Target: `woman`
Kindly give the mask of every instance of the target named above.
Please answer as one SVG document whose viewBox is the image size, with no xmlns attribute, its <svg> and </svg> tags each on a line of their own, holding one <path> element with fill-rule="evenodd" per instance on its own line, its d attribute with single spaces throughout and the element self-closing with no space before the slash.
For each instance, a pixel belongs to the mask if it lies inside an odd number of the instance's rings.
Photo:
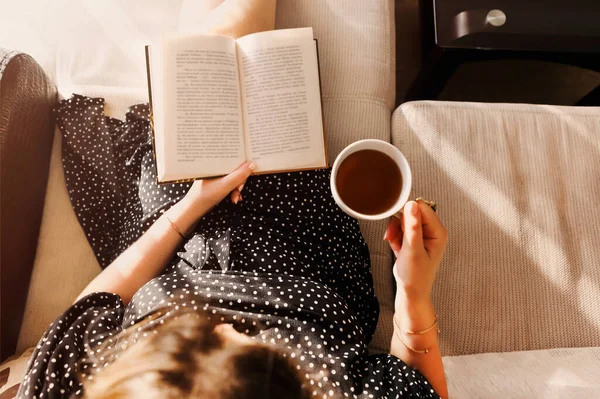
<svg viewBox="0 0 600 399">
<path fill-rule="evenodd" d="M 428 398 L 448 397 L 437 337 L 437 319 L 430 299 L 432 285 L 445 248 L 447 233 L 433 210 L 422 201 L 407 203 L 402 222 L 392 217 L 385 236 L 396 256 L 394 275 L 397 283 L 395 329 L 389 355 L 368 355 L 367 346 L 377 325 L 379 307 L 374 294 L 368 251 L 357 222 L 338 209 L 329 190 L 329 170 L 251 177 L 254 163 L 245 163 L 229 175 L 218 179 L 157 186 L 146 105 L 132 106 L 124 122 L 104 116 L 104 100 L 75 96 L 60 103 L 56 119 L 63 136 L 63 165 L 72 205 L 101 266 L 105 269 L 83 290 L 76 302 L 49 327 L 36 348 L 19 391 L 18 397 L 157 398 L 200 398 L 413 397 Z M 273 28 L 275 0 L 232 1 L 215 0 L 205 4 L 224 19 L 208 23 L 208 31 L 236 36 Z"/>
<path fill-rule="evenodd" d="M 385 236 L 397 258 L 393 271 L 397 282 L 395 331 L 389 355 L 368 355 L 367 346 L 378 321 L 378 306 L 373 290 L 368 251 L 356 221 L 338 210 L 329 191 L 329 170 L 251 177 L 255 163 L 246 163 L 227 176 L 218 179 L 157 187 L 147 135 L 146 108 L 134 107 L 126 123 L 95 123 L 105 118 L 98 108 L 101 101 L 78 96 L 62 103 L 57 119 L 65 137 L 65 167 L 73 204 L 101 264 L 127 240 L 108 242 L 107 230 L 113 232 L 119 215 L 122 235 L 135 239 L 131 226 L 151 226 L 84 289 L 74 305 L 52 324 L 34 351 L 19 397 L 199 397 L 222 398 L 279 397 L 447 397 L 446 385 L 437 339 L 436 317 L 430 298 L 432 285 L 445 248 L 447 234 L 434 211 L 422 201 L 405 205 L 403 221 L 391 219 Z M 95 168 L 107 181 L 89 180 L 90 166 L 98 160 L 77 158 L 72 139 L 88 154 L 95 143 L 90 141 L 85 149 L 71 119 L 75 115 L 90 124 L 129 136 L 129 159 L 106 159 L 120 177 L 137 175 L 140 180 L 121 185 L 119 204 L 130 204 L 111 215 L 111 204 L 103 203 L 104 215 L 91 208 L 85 198 L 95 198 L 116 182 L 112 169 Z M 123 189 L 133 182 L 140 185 L 137 193 Z M 132 211 L 135 197 L 141 205 L 140 215 Z M 132 137 L 147 136 L 142 145 Z"/>
</svg>

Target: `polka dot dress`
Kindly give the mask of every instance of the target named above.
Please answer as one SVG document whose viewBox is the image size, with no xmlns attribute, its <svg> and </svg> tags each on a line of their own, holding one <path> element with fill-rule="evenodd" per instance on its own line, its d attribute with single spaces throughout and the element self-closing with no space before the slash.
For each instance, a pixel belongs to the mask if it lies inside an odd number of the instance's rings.
<svg viewBox="0 0 600 399">
<path fill-rule="evenodd" d="M 117 294 L 95 293 L 82 299 L 68 309 L 47 330 L 34 352 L 19 392 L 19 397 L 77 397 L 83 394 L 82 382 L 92 369 L 101 369 L 108 361 L 78 363 L 80 359 L 97 351 L 97 346 L 106 341 L 109 347 L 121 329 L 134 325 L 156 309 L 172 303 L 192 308 L 222 322 L 232 323 L 236 329 L 258 341 L 275 345 L 299 363 L 318 397 L 383 398 L 438 398 L 423 376 L 392 355 L 368 355 L 367 347 L 377 324 L 379 307 L 373 289 L 368 250 L 356 221 L 339 210 L 329 192 L 329 170 L 271 175 L 251 176 L 244 187 L 243 201 L 236 205 L 225 199 L 199 222 L 194 232 L 182 246 L 165 272 L 141 287 L 126 309 Z M 188 191 L 190 184 L 157 185 L 149 135 L 148 110 L 146 105 L 131 106 L 124 122 L 105 117 L 102 99 L 75 96 L 61 103 L 57 111 L 58 124 L 63 134 L 63 159 L 67 184 L 73 206 L 100 264 L 104 267 L 130 245 L 164 212 Z"/>
</svg>

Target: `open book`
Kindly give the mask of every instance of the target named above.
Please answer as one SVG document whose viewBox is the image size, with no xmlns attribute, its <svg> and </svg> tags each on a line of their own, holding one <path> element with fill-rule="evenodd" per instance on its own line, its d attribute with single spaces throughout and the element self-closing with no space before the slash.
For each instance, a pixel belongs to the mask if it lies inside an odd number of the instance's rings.
<svg viewBox="0 0 600 399">
<path fill-rule="evenodd" d="M 152 118 L 153 141 L 157 172 L 157 178 L 160 183 L 226 175 L 245 161 L 253 160 L 257 165 L 256 173 L 269 173 L 324 168 L 328 166 L 322 117 L 317 50 L 311 27 L 255 33 L 238 39 L 217 35 L 193 35 L 165 37 L 158 44 L 146 47 L 149 89 Z"/>
</svg>

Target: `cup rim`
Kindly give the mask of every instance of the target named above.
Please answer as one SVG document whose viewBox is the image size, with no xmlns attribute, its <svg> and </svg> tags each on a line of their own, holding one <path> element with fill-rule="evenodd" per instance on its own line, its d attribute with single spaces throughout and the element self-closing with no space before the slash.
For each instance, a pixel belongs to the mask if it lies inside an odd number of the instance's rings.
<svg viewBox="0 0 600 399">
<path fill-rule="evenodd" d="M 412 186 L 412 172 L 409 164 L 405 157 L 399 149 L 390 143 L 382 140 L 374 139 L 364 139 L 355 142 L 345 147 L 337 156 L 332 167 L 330 179 L 330 185 L 334 200 L 341 209 L 349 215 L 357 219 L 368 220 L 382 220 L 399 213 L 408 200 Z M 397 154 L 401 164 L 403 164 L 404 168 L 400 165 L 403 181 L 401 192 L 395 205 L 386 211 L 378 214 L 370 215 L 361 213 L 355 211 L 343 202 L 338 192 L 335 180 L 341 162 L 345 159 L 349 152 L 359 146 L 372 143 L 376 143 L 387 147 Z M 378 150 L 375 148 L 364 148 L 369 149 Z"/>
</svg>

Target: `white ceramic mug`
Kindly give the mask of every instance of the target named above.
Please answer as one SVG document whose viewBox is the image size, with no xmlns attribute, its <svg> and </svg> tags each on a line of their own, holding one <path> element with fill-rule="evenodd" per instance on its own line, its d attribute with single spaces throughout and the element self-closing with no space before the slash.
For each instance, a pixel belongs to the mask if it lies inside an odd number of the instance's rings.
<svg viewBox="0 0 600 399">
<path fill-rule="evenodd" d="M 408 162 L 402 153 L 394 146 L 389 143 L 380 140 L 372 139 L 365 139 L 353 143 L 346 147 L 337 157 L 332 168 L 330 181 L 330 185 L 334 200 L 343 211 L 354 218 L 366 220 L 379 220 L 387 218 L 394 215 L 398 215 L 407 201 L 411 192 L 412 182 L 412 174 Z M 379 151 L 387 155 L 393 159 L 399 167 L 402 177 L 402 185 L 400 194 L 395 204 L 383 213 L 372 215 L 363 214 L 355 211 L 345 204 L 340 197 L 336 185 L 336 179 L 339 168 L 342 162 L 351 154 L 361 150 L 374 150 Z"/>
</svg>

